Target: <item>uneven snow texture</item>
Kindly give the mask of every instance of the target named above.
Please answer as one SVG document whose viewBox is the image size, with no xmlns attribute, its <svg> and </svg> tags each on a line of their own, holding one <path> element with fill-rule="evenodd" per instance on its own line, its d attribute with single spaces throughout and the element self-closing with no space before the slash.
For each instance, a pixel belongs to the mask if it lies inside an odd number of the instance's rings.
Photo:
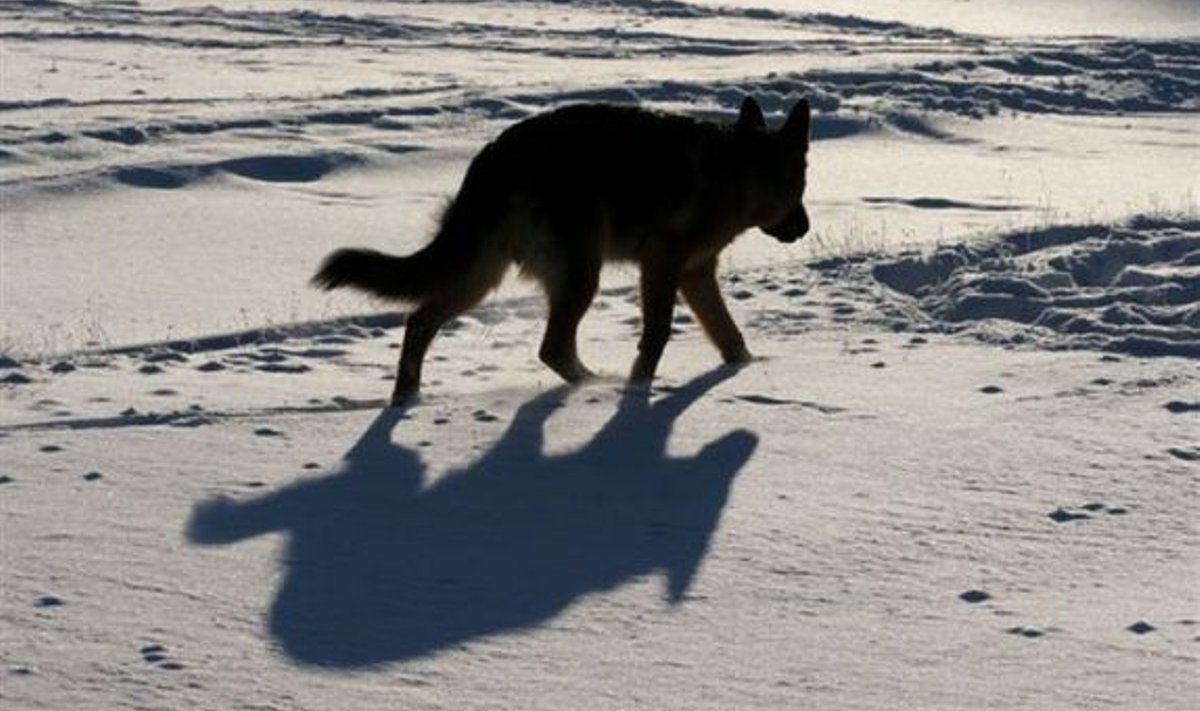
<svg viewBox="0 0 1200 711">
<path fill-rule="evenodd" d="M 524 709 L 1056 708 L 1189 709 L 1196 694 L 1197 596 L 1197 369 L 1195 360 L 992 346 L 943 334 L 920 320 L 897 320 L 904 303 L 870 276 L 892 270 L 894 283 L 912 288 L 988 271 L 965 260 L 943 278 L 897 278 L 899 261 L 863 261 L 838 266 L 785 264 L 731 273 L 722 286 L 758 360 L 739 370 L 715 368 L 716 352 L 681 308 L 654 391 L 628 390 L 614 380 L 563 389 L 535 358 L 543 311 L 537 299 L 499 300 L 455 322 L 435 341 L 423 400 L 408 411 L 382 410 L 402 326 L 382 317 L 368 324 L 320 323 L 30 362 L 7 362 L 0 437 L 0 521 L 6 580 L 0 598 L 0 696 L 6 708 Z M 1191 224 L 1137 223 L 1113 229 L 1063 229 L 1003 238 L 1017 260 L 1053 247 L 1053 258 L 1077 264 L 1107 241 L 1157 245 L 1192 232 Z M 622 371 L 633 356 L 638 322 L 635 291 L 604 289 L 583 325 L 582 357 L 603 372 Z"/>
<path fill-rule="evenodd" d="M 146 710 L 363 711 L 846 709 L 1109 709 L 1191 711 L 1200 695 L 1199 223 L 1170 215 L 1180 195 L 1194 216 L 1200 47 L 1190 4 L 1179 11 L 1183 31 L 1124 37 L 976 35 L 950 29 L 824 12 L 803 0 L 768 8 L 651 0 L 507 1 L 501 0 L 16 0 L 0 3 L 0 701 L 2 711 Z M 535 356 L 546 316 L 541 298 L 506 292 L 444 327 L 426 360 L 423 399 L 405 411 L 385 409 L 405 320 L 344 294 L 318 295 L 305 281 L 330 248 L 358 244 L 403 253 L 421 243 L 478 147 L 518 119 L 571 101 L 626 101 L 723 121 L 753 94 L 775 122 L 802 95 L 816 106 L 807 197 L 814 233 L 789 249 L 752 234 L 725 254 L 721 287 L 757 361 L 728 370 L 682 305 L 653 390 L 625 387 L 641 324 L 631 272 L 605 283 L 581 327 L 581 357 L 605 377 L 564 389 Z M 1062 3 L 1045 2 L 1050 27 Z"/>
<path fill-rule="evenodd" d="M 356 245 L 403 253 L 419 247 L 478 147 L 518 120 L 563 104 L 588 101 L 630 102 L 714 120 L 730 121 L 746 95 L 756 96 L 773 124 L 802 96 L 815 106 L 808 200 L 814 233 L 788 251 L 750 236 L 736 244 L 732 263 L 768 263 L 797 256 L 958 239 L 970 232 L 1084 217 L 1107 221 L 1146 210 L 1192 208 L 1196 189 L 1190 116 L 1199 108 L 1200 47 L 1195 38 L 990 36 L 828 12 L 804 3 L 787 10 L 674 2 L 477 2 L 473 0 L 267 0 L 137 3 L 25 0 L 0 4 L 0 87 L 0 227 L 5 257 L 0 266 L 0 351 L 33 356 L 205 335 L 365 311 L 362 302 L 305 288 L 315 264 L 334 247 Z"/>
<path fill-rule="evenodd" d="M 4 161 L 20 164 L 50 157 L 66 158 L 66 148 L 95 141 L 131 146 L 170 139 L 250 131 L 304 132 L 362 126 L 396 134 L 437 115 L 469 114 L 511 120 L 563 102 L 602 100 L 659 104 L 701 112 L 735 110 L 743 95 L 755 94 L 770 114 L 782 111 L 804 95 L 818 108 L 817 135 L 824 138 L 861 130 L 865 119 L 882 119 L 903 130 L 934 132 L 914 111 L 937 111 L 982 118 L 1002 110 L 1079 115 L 1195 111 L 1200 93 L 1200 42 L 1102 38 L 1063 43 L 996 41 L 948 31 L 825 13 L 796 13 L 750 8 L 713 8 L 673 2 L 572 2 L 573 17 L 555 13 L 554 3 L 533 3 L 546 17 L 531 25 L 523 13 L 503 14 L 504 5 L 464 4 L 487 19 L 472 21 L 460 17 L 464 3 L 444 2 L 445 20 L 418 3 L 365 3 L 366 13 L 346 14 L 335 10 L 279 8 L 257 2 L 245 7 L 20 1 L 0 5 L 4 39 L 15 47 L 10 92 L 40 96 L 0 100 L 0 111 L 15 119 L 3 127 Z M 511 85 L 500 78 L 421 71 L 412 63 L 434 49 L 451 58 L 464 51 L 524 65 L 547 58 L 585 60 L 614 65 L 576 89 L 548 79 Z M 813 56 L 838 67 L 731 77 L 715 74 L 710 62 L 697 64 L 697 71 L 663 71 L 662 60 L 726 59 L 735 73 L 738 58 L 773 59 L 788 67 Z M 118 60 L 99 72 L 85 97 L 67 95 L 74 87 L 56 75 L 84 59 L 78 47 L 109 47 Z M 188 167 L 167 167 L 169 177 L 143 172 L 154 166 L 115 173 L 117 180 L 141 187 L 177 187 Z M 47 71 L 31 47 L 52 41 L 68 50 Z M 355 86 L 351 74 L 331 75 L 327 69 L 349 63 L 372 81 Z M 638 59 L 668 79 L 630 80 Z M 303 60 L 267 73 L 269 51 Z M 215 82 L 205 66 L 217 69 L 225 81 Z M 708 75 L 698 82 L 681 79 L 696 72 Z M 882 62 L 916 57 L 900 67 Z"/>
<path fill-rule="evenodd" d="M 1016 344 L 1028 340 L 1053 348 L 1093 348 L 1142 356 L 1175 355 L 1200 359 L 1200 223 L 1141 218 L 1121 227 L 1087 226 L 1060 226 L 1014 233 L 983 244 L 970 243 L 936 250 L 931 254 L 888 259 L 873 266 L 871 273 L 880 283 L 911 297 L 924 316 L 941 330 L 954 332 L 968 329 L 991 340 Z M 1004 327 L 1006 323 L 1029 327 Z"/>
</svg>

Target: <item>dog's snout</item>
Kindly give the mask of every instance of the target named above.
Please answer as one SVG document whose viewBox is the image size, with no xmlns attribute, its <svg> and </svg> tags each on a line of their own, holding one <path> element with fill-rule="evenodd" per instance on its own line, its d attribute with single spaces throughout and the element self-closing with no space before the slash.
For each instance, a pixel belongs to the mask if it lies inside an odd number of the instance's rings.
<svg viewBox="0 0 1200 711">
<path fill-rule="evenodd" d="M 762 228 L 766 233 L 785 243 L 790 243 L 802 238 L 809 230 L 810 224 L 806 209 L 801 205 L 795 208 L 778 224 Z"/>
</svg>

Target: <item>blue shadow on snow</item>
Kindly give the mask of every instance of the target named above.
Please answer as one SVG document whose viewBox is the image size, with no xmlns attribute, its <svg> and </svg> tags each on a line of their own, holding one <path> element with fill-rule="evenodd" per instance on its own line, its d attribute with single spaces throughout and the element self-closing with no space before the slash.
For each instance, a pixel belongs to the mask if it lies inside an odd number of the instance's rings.
<svg viewBox="0 0 1200 711">
<path fill-rule="evenodd" d="M 691 403 L 734 372 L 724 367 L 699 377 L 651 403 L 648 392 L 625 392 L 614 415 L 582 449 L 552 457 L 543 454 L 543 426 L 568 393 L 565 387 L 539 395 L 520 407 L 502 438 L 474 464 L 426 486 L 424 465 L 415 453 L 390 441 L 390 433 L 404 414 L 397 408 L 382 411 L 349 451 L 337 472 L 241 504 L 222 497 L 195 506 L 187 534 L 194 543 L 227 544 L 277 530 L 291 534 L 282 562 L 283 578 L 269 616 L 269 629 L 288 656 L 302 663 L 339 668 L 354 668 L 425 656 L 486 635 L 529 628 L 553 618 L 580 596 L 609 589 L 650 572 L 666 572 L 666 597 L 673 605 L 682 601 L 704 556 L 735 477 L 757 446 L 757 437 L 746 430 L 732 431 L 688 458 L 667 458 L 666 447 L 674 422 Z"/>
</svg>

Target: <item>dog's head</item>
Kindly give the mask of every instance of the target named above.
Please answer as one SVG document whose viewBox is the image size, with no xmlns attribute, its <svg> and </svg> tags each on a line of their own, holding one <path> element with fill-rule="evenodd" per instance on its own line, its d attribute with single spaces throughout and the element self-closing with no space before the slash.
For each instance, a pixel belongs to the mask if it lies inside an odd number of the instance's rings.
<svg viewBox="0 0 1200 711">
<path fill-rule="evenodd" d="M 809 219 L 802 201 L 805 190 L 808 146 L 810 137 L 810 104 L 805 98 L 795 104 L 783 126 L 777 131 L 768 130 L 762 111 L 754 99 L 748 96 L 742 104 L 734 132 L 748 172 L 747 189 L 747 216 L 752 224 L 782 242 L 794 242 L 809 230 Z"/>
</svg>

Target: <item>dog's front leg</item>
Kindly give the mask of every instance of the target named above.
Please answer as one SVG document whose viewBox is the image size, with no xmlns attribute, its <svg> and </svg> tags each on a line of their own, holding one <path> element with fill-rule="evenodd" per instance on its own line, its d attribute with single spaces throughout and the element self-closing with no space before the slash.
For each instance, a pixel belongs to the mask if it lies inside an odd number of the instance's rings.
<svg viewBox="0 0 1200 711">
<path fill-rule="evenodd" d="M 679 281 L 680 268 L 666 260 L 655 260 L 643 263 L 641 274 L 641 291 L 643 330 L 638 346 L 639 352 L 632 369 L 630 380 L 638 383 L 651 381 L 655 375 L 659 361 L 670 335 L 672 317 Z"/>
<path fill-rule="evenodd" d="M 751 355 L 747 349 L 743 337 L 731 316 L 720 292 L 716 278 L 717 261 L 715 255 L 683 274 L 681 281 L 681 291 L 703 329 L 720 352 L 724 361 L 729 364 L 743 363 L 751 360 Z"/>
</svg>

